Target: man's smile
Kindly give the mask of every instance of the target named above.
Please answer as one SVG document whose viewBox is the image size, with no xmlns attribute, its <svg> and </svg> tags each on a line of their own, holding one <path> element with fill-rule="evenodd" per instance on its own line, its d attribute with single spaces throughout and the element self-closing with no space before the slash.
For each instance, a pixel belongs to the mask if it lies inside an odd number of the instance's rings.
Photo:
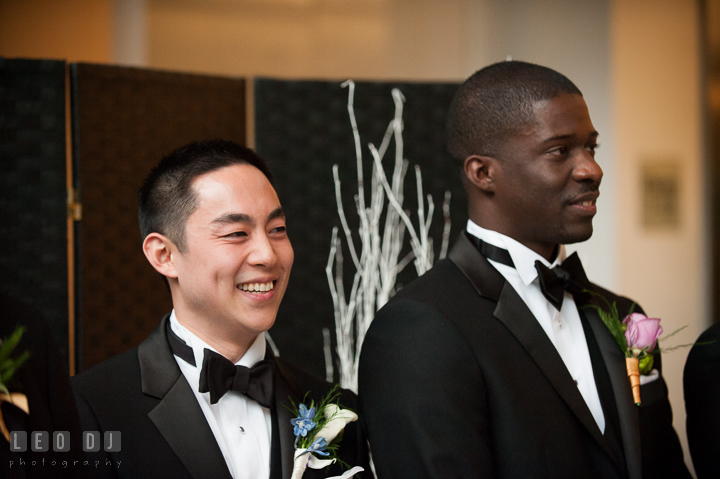
<svg viewBox="0 0 720 479">
<path fill-rule="evenodd" d="M 573 199 L 569 202 L 569 206 L 576 208 L 586 213 L 591 214 L 595 214 L 597 210 L 596 206 L 596 202 L 599 195 L 599 190 L 594 190 L 596 191 L 586 193 L 578 196 Z"/>
<path fill-rule="evenodd" d="M 268 292 L 274 290 L 275 281 L 270 281 L 266 282 L 257 282 L 243 283 L 238 285 L 237 288 L 243 291 L 250 292 L 256 294 L 260 294 Z"/>
</svg>

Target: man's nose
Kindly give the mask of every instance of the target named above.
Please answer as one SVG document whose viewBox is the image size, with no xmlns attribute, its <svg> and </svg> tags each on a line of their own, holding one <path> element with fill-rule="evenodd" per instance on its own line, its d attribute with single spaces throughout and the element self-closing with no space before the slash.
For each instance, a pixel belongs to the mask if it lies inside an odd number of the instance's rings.
<svg viewBox="0 0 720 479">
<path fill-rule="evenodd" d="M 573 176 L 576 181 L 589 181 L 594 183 L 598 186 L 600 185 L 603 175 L 602 167 L 600 167 L 591 153 L 583 149 L 577 160 L 577 164 L 573 171 Z"/>
<path fill-rule="evenodd" d="M 258 234 L 254 239 L 252 246 L 252 251 L 248 257 L 248 261 L 253 264 L 269 267 L 274 265 L 277 261 L 277 255 L 270 239 L 264 234 Z"/>
</svg>

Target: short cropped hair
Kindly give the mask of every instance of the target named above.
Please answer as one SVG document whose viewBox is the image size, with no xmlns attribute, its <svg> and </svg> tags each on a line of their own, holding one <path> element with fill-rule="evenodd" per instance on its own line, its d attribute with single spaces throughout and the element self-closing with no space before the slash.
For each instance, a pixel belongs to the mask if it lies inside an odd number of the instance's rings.
<svg viewBox="0 0 720 479">
<path fill-rule="evenodd" d="M 138 217 L 142 238 L 154 232 L 167 236 L 182 253 L 185 247 L 185 223 L 198 205 L 197 193 L 192 187 L 194 180 L 201 175 L 234 165 L 248 164 L 257 168 L 272 182 L 272 175 L 265 161 L 252 150 L 232 141 L 217 139 L 194 142 L 181 147 L 166 155 L 144 180 L 138 195 Z"/>
<path fill-rule="evenodd" d="M 449 111 L 447 125 L 448 150 L 453 157 L 461 162 L 473 155 L 495 156 L 507 140 L 534 122 L 533 106 L 537 101 L 550 100 L 562 94 L 582 94 L 578 88 L 565 76 L 547 67 L 520 61 L 506 61 L 490 65 L 478 71 L 466 80 L 456 93 Z"/>
</svg>

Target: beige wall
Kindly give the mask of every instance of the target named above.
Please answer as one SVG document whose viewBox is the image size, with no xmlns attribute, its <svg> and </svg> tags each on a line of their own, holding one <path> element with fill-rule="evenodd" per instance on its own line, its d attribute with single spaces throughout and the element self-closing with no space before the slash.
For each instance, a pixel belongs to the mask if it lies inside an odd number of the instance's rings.
<svg viewBox="0 0 720 479">
<path fill-rule="evenodd" d="M 410 0 L 357 0 L 350 2 L 307 0 L 232 1 L 212 0 L 206 2 L 192 1 L 147 0 L 147 63 L 156 67 L 233 75 L 272 76 L 285 78 L 384 79 L 391 78 L 414 79 L 458 79 L 463 77 L 460 22 L 467 2 L 460 0 L 437 2 Z"/>
<path fill-rule="evenodd" d="M 616 139 L 618 182 L 617 201 L 620 206 L 618 220 L 619 290 L 640 302 L 649 315 L 662 318 L 666 333 L 687 324 L 689 328 L 667 343 L 676 344 L 693 342 L 708 323 L 708 258 L 704 201 L 699 28 L 696 2 L 681 0 L 615 0 L 613 4 L 612 29 L 612 55 L 614 124 Z M 668 158 L 681 163 L 681 224 L 676 231 L 649 231 L 641 227 L 640 165 L 643 160 Z M 688 349 L 667 354 L 662 360 L 675 416 L 675 426 L 685 446 L 685 420 L 682 387 L 682 372 Z"/>
<path fill-rule="evenodd" d="M 0 56 L 13 57 L 63 59 L 73 62 L 111 62 L 113 58 L 112 51 L 112 0 L 0 0 Z"/>
<path fill-rule="evenodd" d="M 383 51 L 389 40 L 389 32 L 384 19 L 387 7 L 384 3 L 371 1 L 343 2 L 324 7 L 316 2 L 291 1 L 249 2 L 168 2 L 160 0 L 149 0 L 148 5 L 148 64 L 157 67 L 237 75 L 293 77 L 321 77 L 351 75 L 377 76 L 387 67 Z"/>
</svg>

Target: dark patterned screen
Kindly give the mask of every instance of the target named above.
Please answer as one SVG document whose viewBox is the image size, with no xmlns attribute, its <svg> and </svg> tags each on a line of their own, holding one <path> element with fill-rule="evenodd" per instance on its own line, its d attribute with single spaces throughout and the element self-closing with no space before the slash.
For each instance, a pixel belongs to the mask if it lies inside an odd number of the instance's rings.
<svg viewBox="0 0 720 479">
<path fill-rule="evenodd" d="M 162 278 L 147 262 L 141 250 L 141 241 L 137 221 L 137 191 L 143 179 L 164 154 L 191 141 L 212 138 L 225 138 L 245 144 L 245 81 L 241 79 L 221 78 L 100 65 L 72 64 L 74 159 L 79 176 L 76 181 L 83 207 L 83 217 L 78 230 L 78 286 L 81 335 L 79 370 L 139 344 L 171 308 L 170 296 Z"/>
<path fill-rule="evenodd" d="M 66 359 L 68 354 L 68 285 L 67 262 L 66 189 L 65 71 L 65 63 L 61 61 L 11 60 L 0 58 L 0 218 L 0 289 L 5 293 L 37 309 L 48 322 L 58 345 Z"/>
<path fill-rule="evenodd" d="M 288 290 L 271 333 L 283 357 L 324 378 L 325 371 L 321 328 L 330 327 L 334 338 L 332 301 L 325 272 L 333 226 L 339 226 L 331 165 L 338 163 L 343 189 L 345 210 L 352 229 L 358 227 L 353 197 L 357 192 L 356 160 L 351 127 L 346 106 L 348 91 L 337 82 L 285 81 L 257 79 L 254 86 L 255 96 L 256 145 L 258 153 L 271 161 L 277 191 L 287 215 L 288 230 L 295 252 L 295 260 Z M 394 111 L 391 89 L 397 86 L 406 98 L 404 110 L 404 128 L 405 156 L 411 164 L 405 180 L 405 206 L 414 212 L 417 206 L 413 165 L 421 165 L 425 192 L 433 195 L 436 207 L 431 235 L 435 238 L 436 259 L 439 253 L 442 224 L 441 206 L 445 189 L 452 191 L 451 211 L 452 219 L 451 245 L 466 220 L 466 202 L 460 181 L 459 168 L 454 165 L 445 149 L 445 117 L 457 85 L 451 84 L 358 82 L 355 91 L 355 109 L 363 147 L 366 178 L 370 178 L 371 157 L 367 148 L 368 141 L 379 145 Z M 398 281 L 403 284 L 415 277 L 414 267 L 410 264 Z M 348 252 L 344 253 L 346 277 L 354 271 Z M 383 163 L 391 166 L 395 147 L 392 143 Z"/>
</svg>

